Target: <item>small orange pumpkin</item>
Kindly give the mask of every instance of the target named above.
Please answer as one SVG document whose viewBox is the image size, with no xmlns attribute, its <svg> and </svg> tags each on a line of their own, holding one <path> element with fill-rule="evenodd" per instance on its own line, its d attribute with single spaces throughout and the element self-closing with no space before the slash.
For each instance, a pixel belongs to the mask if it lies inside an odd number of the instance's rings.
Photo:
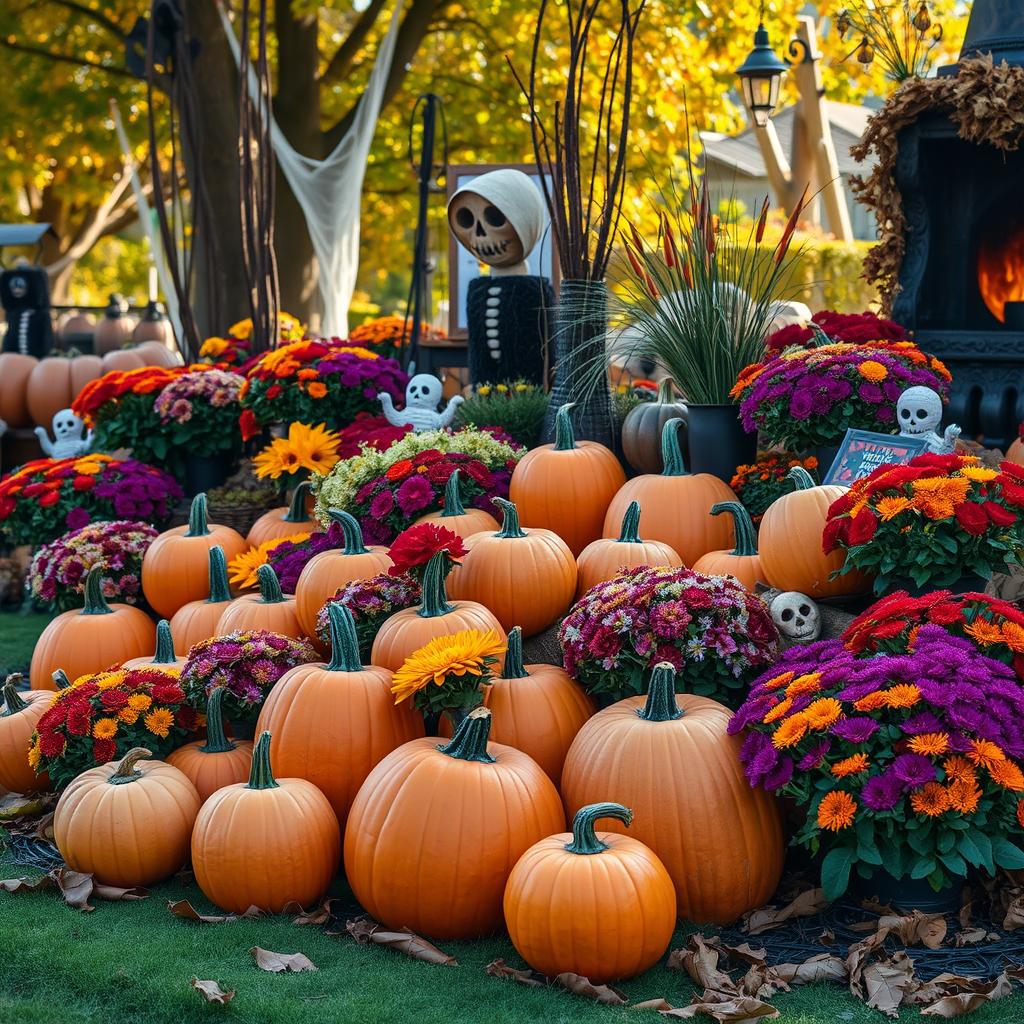
<svg viewBox="0 0 1024 1024">
<path fill-rule="evenodd" d="M 27 389 L 30 376 L 38 362 L 35 357 L 17 352 L 1 352 L 0 357 L 0 418 L 10 427 L 27 427 L 31 422 L 27 399 Z"/>
<path fill-rule="evenodd" d="M 187 657 L 175 655 L 173 635 L 170 624 L 166 619 L 162 619 L 157 623 L 156 634 L 156 648 L 154 654 L 150 656 L 133 659 L 125 663 L 125 668 L 139 668 L 152 667 L 183 666 Z"/>
<path fill-rule="evenodd" d="M 69 407 L 85 384 L 102 375 L 102 362 L 99 356 L 78 354 L 71 356 L 61 353 L 40 360 L 33 368 L 28 380 L 26 397 L 29 412 L 34 422 L 49 429 L 54 415 L 58 412 Z"/>
<path fill-rule="evenodd" d="M 171 618 L 178 609 L 191 601 L 201 601 L 207 596 L 209 587 L 209 550 L 219 544 L 227 561 L 247 551 L 248 547 L 243 537 L 231 527 L 208 523 L 207 496 L 201 492 L 192 500 L 188 525 L 173 528 L 159 535 L 148 548 L 143 558 L 142 573 L 143 592 L 149 605 L 163 617 Z"/>
<path fill-rule="evenodd" d="M 454 469 L 445 485 L 443 511 L 431 513 L 418 519 L 416 523 L 433 522 L 450 530 L 464 539 L 478 532 L 495 531 L 499 528 L 497 520 L 486 511 L 476 508 L 466 510 L 462 503 L 458 488 L 460 470 Z"/>
<path fill-rule="evenodd" d="M 195 643 L 219 635 L 218 627 L 223 614 L 233 603 L 230 591 L 224 549 L 218 544 L 209 549 L 207 556 L 208 566 L 208 592 L 205 598 L 187 602 L 176 611 L 170 621 L 170 628 L 174 638 L 176 653 L 186 656 Z"/>
<path fill-rule="evenodd" d="M 258 567 L 259 593 L 241 595 L 225 607 L 221 615 L 214 635 L 222 635 L 241 630 L 264 630 L 300 639 L 304 634 L 297 615 L 295 597 L 283 595 L 276 572 L 268 563 Z"/>
<path fill-rule="evenodd" d="M 730 501 L 717 503 L 709 511 L 714 516 L 726 513 L 732 516 L 736 541 L 734 549 L 709 552 L 699 558 L 692 567 L 695 571 L 710 575 L 731 575 L 753 593 L 757 584 L 763 581 L 763 573 L 757 546 L 756 533 L 748 511 L 740 502 Z"/>
<path fill-rule="evenodd" d="M 1024 441 L 1019 437 L 1010 444 L 1006 454 L 1006 460 L 1020 465 L 1024 465 Z"/>
<path fill-rule="evenodd" d="M 615 454 L 600 443 L 592 441 L 576 441 L 570 418 L 571 402 L 558 409 L 555 420 L 555 442 L 531 450 L 522 458 L 513 471 L 510 486 L 510 499 L 517 505 L 522 523 L 528 528 L 540 528 L 554 531 L 567 545 L 575 557 L 590 543 L 601 536 L 605 510 L 616 493 L 626 482 L 625 474 Z"/>
<path fill-rule="evenodd" d="M 525 531 L 521 528 L 517 507 L 513 502 L 495 497 L 494 502 L 504 511 L 501 531 L 477 533 L 465 540 L 466 554 L 453 574 L 450 589 L 453 596 L 477 602 L 491 611 L 506 631 L 518 623 L 527 636 L 541 632 L 562 616 L 574 599 L 577 579 L 576 563 L 571 550 L 561 538 L 549 529 L 535 528 Z"/>
<path fill-rule="evenodd" d="M 53 701 L 53 694 L 45 690 L 32 690 L 22 693 L 17 692 L 16 684 L 22 677 L 18 674 L 7 675 L 3 690 L 4 705 L 0 713 L 0 788 L 15 793 L 24 793 L 51 788 L 45 775 L 40 776 L 30 767 L 27 756 L 32 736 L 39 720 Z"/>
<path fill-rule="evenodd" d="M 624 567 L 649 566 L 682 566 L 682 560 L 677 552 L 667 543 L 653 540 L 641 540 L 639 535 L 640 507 L 638 501 L 631 501 L 622 519 L 621 531 L 616 539 L 602 538 L 591 542 L 577 557 L 578 575 L 576 593 L 577 600 L 596 584 L 610 580 Z"/>
<path fill-rule="evenodd" d="M 311 484 L 302 482 L 295 488 L 290 504 L 286 507 L 274 508 L 260 516 L 253 524 L 246 537 L 247 544 L 256 547 L 271 540 L 284 539 L 304 531 L 313 532 L 319 529 L 319 522 L 307 514 L 307 501 Z"/>
</svg>

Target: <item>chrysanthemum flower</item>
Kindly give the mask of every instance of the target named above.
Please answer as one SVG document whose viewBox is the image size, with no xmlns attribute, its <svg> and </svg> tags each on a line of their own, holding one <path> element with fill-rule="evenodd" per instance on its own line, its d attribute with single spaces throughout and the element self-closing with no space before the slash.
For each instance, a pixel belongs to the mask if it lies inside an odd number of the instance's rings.
<svg viewBox="0 0 1024 1024">
<path fill-rule="evenodd" d="M 831 769 L 833 776 L 840 778 L 862 773 L 867 770 L 869 763 L 868 758 L 866 753 L 861 752 L 850 756 L 834 764 Z"/>
<path fill-rule="evenodd" d="M 917 813 L 930 817 L 935 817 L 950 809 L 950 796 L 946 788 L 936 782 L 930 782 L 920 789 L 913 792 L 910 797 L 911 808 Z"/>
<path fill-rule="evenodd" d="M 489 665 L 503 653 L 506 645 L 500 635 L 493 630 L 484 631 L 471 629 L 435 639 L 412 653 L 394 676 L 391 688 L 397 703 L 410 698 L 431 684 L 442 686 L 450 676 L 461 677 L 472 675 L 483 677 Z"/>
<path fill-rule="evenodd" d="M 942 766 L 948 780 L 961 781 L 968 781 L 972 783 L 977 779 L 974 767 L 965 757 L 958 755 L 953 755 L 945 759 Z"/>
<path fill-rule="evenodd" d="M 251 589 L 259 584 L 257 569 L 267 563 L 272 552 L 279 546 L 286 543 L 300 544 L 310 537 L 309 531 L 294 534 L 287 537 L 273 539 L 232 558 L 228 565 L 230 583 L 241 589 Z"/>
<path fill-rule="evenodd" d="M 1008 759 L 986 766 L 989 775 L 995 782 L 1004 788 L 1014 792 L 1024 791 L 1024 773 L 1016 763 Z"/>
<path fill-rule="evenodd" d="M 806 734 L 808 727 L 807 719 L 804 712 L 800 712 L 783 721 L 772 737 L 772 742 L 776 749 L 783 749 L 797 744 Z"/>
<path fill-rule="evenodd" d="M 827 729 L 839 719 L 842 713 L 842 705 L 835 697 L 827 697 L 814 701 L 804 712 L 809 729 L 820 730 Z"/>
<path fill-rule="evenodd" d="M 118 721 L 116 718 L 106 717 L 97 720 L 93 725 L 92 734 L 95 739 L 112 739 L 116 734 L 118 730 Z"/>
<path fill-rule="evenodd" d="M 834 791 L 825 795 L 818 808 L 817 820 L 819 827 L 829 831 L 838 831 L 850 827 L 853 823 L 858 804 L 848 793 L 841 791 Z"/>
<path fill-rule="evenodd" d="M 970 748 L 967 752 L 967 758 L 976 765 L 982 766 L 991 772 L 992 766 L 1006 759 L 1006 755 L 998 745 L 988 740 L 977 740 L 971 742 Z"/>
<path fill-rule="evenodd" d="M 956 780 L 947 787 L 950 807 L 963 815 L 975 813 L 982 794 L 974 780 Z"/>
<path fill-rule="evenodd" d="M 786 688 L 785 692 L 787 698 L 795 697 L 806 694 L 815 693 L 820 689 L 821 672 L 814 672 L 801 675 L 793 680 Z"/>
<path fill-rule="evenodd" d="M 947 733 L 936 733 L 923 733 L 915 736 L 910 740 L 909 747 L 912 752 L 924 755 L 940 755 L 946 753 L 949 747 L 949 737 Z"/>
<path fill-rule="evenodd" d="M 146 716 L 144 720 L 147 729 L 156 736 L 166 737 L 174 723 L 174 713 L 168 708 L 159 706 L 152 709 Z"/>
<path fill-rule="evenodd" d="M 911 708 L 921 700 L 921 694 L 919 688 L 912 684 L 898 684 L 885 691 L 885 704 L 891 708 Z"/>
</svg>

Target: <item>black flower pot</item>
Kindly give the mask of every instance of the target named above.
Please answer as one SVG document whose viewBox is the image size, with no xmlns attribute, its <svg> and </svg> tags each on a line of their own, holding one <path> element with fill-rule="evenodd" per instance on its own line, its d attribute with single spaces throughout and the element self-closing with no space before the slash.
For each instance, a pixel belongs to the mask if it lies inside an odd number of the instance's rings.
<svg viewBox="0 0 1024 1024">
<path fill-rule="evenodd" d="M 921 597 L 939 590 L 947 590 L 954 594 L 962 594 L 972 592 L 984 592 L 988 581 L 979 575 L 969 574 L 962 577 L 952 584 L 941 586 L 933 583 L 917 586 L 910 580 L 905 579 L 894 581 L 886 590 L 884 596 L 904 589 L 912 597 Z"/>
<path fill-rule="evenodd" d="M 224 484 L 234 469 L 232 457 L 228 454 L 209 456 L 187 454 L 184 458 L 184 488 L 186 497 L 191 498 L 200 493 L 205 493 Z"/>
<path fill-rule="evenodd" d="M 841 442 L 815 445 L 810 451 L 809 454 L 814 456 L 818 461 L 817 472 L 820 482 L 824 480 L 831 466 L 838 454 L 841 446 Z"/>
<path fill-rule="evenodd" d="M 927 914 L 953 914 L 960 910 L 963 881 L 955 878 L 948 886 L 936 892 L 926 879 L 895 878 L 881 867 L 876 867 L 870 878 L 866 879 L 854 874 L 850 883 L 850 895 L 857 899 L 877 898 L 880 903 L 908 913 L 915 909 Z"/>
<path fill-rule="evenodd" d="M 739 409 L 735 404 L 715 405 L 688 404 L 688 464 L 690 473 L 711 473 L 729 484 L 738 466 L 754 462 L 757 450 L 757 435 L 745 433 L 739 417 Z"/>
</svg>

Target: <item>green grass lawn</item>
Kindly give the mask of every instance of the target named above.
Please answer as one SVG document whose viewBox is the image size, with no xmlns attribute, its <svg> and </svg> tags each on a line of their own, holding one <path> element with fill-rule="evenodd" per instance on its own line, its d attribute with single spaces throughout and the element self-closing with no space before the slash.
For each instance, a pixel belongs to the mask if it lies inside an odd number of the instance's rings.
<svg viewBox="0 0 1024 1024">
<path fill-rule="evenodd" d="M 34 613 L 23 614 L 16 613 L 0 613 L 0 681 L 13 671 L 27 671 L 36 640 L 52 617 L 47 613 Z"/>
</svg>

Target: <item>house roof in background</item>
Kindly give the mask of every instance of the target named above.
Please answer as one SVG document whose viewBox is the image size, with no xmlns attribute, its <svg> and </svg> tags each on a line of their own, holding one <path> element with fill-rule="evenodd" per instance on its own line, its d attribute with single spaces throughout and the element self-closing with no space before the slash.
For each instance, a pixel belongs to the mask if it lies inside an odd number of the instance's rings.
<svg viewBox="0 0 1024 1024">
<path fill-rule="evenodd" d="M 49 223 L 20 223 L 18 224 L 0 224 L 0 247 L 32 245 L 37 244 L 48 231 L 55 235 Z"/>
</svg>

